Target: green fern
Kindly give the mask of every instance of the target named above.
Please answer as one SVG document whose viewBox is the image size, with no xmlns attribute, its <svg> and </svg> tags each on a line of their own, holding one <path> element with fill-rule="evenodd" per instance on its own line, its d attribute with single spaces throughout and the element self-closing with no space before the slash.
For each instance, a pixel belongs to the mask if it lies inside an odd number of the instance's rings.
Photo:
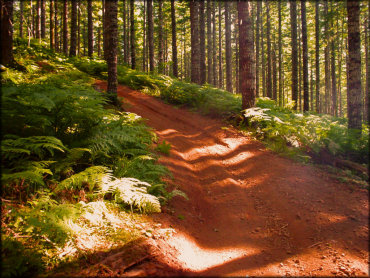
<svg viewBox="0 0 370 278">
<path fill-rule="evenodd" d="M 113 194 L 117 203 L 124 203 L 130 205 L 131 208 L 136 207 L 140 212 L 145 213 L 161 212 L 160 203 L 158 198 L 152 195 L 148 194 L 147 189 L 151 187 L 150 183 L 140 181 L 140 180 L 132 178 L 126 178 L 116 179 L 108 176 L 103 180 L 101 192 L 104 194 L 111 193 Z"/>
</svg>

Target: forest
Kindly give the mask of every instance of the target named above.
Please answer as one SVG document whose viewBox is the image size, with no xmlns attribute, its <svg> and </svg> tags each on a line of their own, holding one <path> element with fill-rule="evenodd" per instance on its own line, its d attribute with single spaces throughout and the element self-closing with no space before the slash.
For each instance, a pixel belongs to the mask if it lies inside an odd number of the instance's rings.
<svg viewBox="0 0 370 278">
<path fill-rule="evenodd" d="M 369 117 L 369 63 L 370 1 L 301 0 L 259 1 L 168 0 L 0 0 L 1 20 L 1 245 L 2 277 L 179 276 L 368 276 Z"/>
</svg>

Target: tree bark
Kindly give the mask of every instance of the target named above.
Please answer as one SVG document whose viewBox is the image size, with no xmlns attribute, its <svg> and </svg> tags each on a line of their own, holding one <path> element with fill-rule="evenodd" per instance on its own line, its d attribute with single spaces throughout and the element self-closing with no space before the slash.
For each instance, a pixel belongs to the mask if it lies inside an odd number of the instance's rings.
<svg viewBox="0 0 370 278">
<path fill-rule="evenodd" d="M 41 38 L 44 39 L 45 39 L 46 35 L 46 15 L 45 0 L 41 0 Z"/>
<path fill-rule="evenodd" d="M 154 31 L 153 22 L 153 9 L 152 0 L 148 0 L 147 3 L 147 13 L 148 19 L 147 17 L 148 27 L 148 35 L 147 33 L 149 52 L 149 66 L 150 72 L 154 72 L 154 42 L 153 35 Z"/>
<path fill-rule="evenodd" d="M 177 47 L 177 43 L 176 32 L 177 34 L 176 25 L 176 20 L 175 1 L 173 0 L 171 0 L 171 13 L 172 33 L 172 63 L 173 73 L 174 77 L 178 78 L 178 66 Z"/>
<path fill-rule="evenodd" d="M 328 114 L 330 111 L 330 97 L 329 99 L 330 93 L 330 47 L 329 49 L 330 44 L 329 39 L 330 41 L 329 32 L 329 28 L 328 23 L 329 19 L 328 14 L 328 2 L 324 0 L 324 4 L 325 24 L 325 34 L 326 44 L 324 52 L 325 66 L 325 106 L 324 112 Z"/>
<path fill-rule="evenodd" d="M 270 14 L 269 1 L 266 1 L 266 9 L 267 19 L 266 23 L 267 27 L 266 37 L 267 41 L 267 83 L 266 81 L 267 97 L 268 97 L 272 99 L 272 78 L 271 53 L 271 38 Z"/>
<path fill-rule="evenodd" d="M 306 0 L 302 0 L 301 3 L 301 10 L 302 32 L 302 40 L 303 62 L 303 111 L 308 111 L 309 109 L 309 93 L 308 72 L 308 55 L 307 36 L 307 32 L 306 11 Z"/>
<path fill-rule="evenodd" d="M 221 88 L 223 89 L 223 67 L 222 48 L 222 33 L 221 28 L 222 20 L 221 1 L 218 2 L 219 18 L 219 33 L 218 31 L 219 37 L 219 88 Z"/>
<path fill-rule="evenodd" d="M 117 28 L 118 30 L 117 17 L 117 0 L 110 0 L 105 2 L 105 14 L 104 19 L 105 21 L 104 26 L 104 35 L 106 42 L 106 53 L 105 55 L 108 67 L 108 84 L 107 91 L 113 103 L 117 105 L 118 104 L 117 95 L 117 53 L 118 35 Z"/>
<path fill-rule="evenodd" d="M 71 39 L 70 44 L 70 49 L 69 56 L 71 57 L 76 56 L 77 48 L 77 1 L 71 1 L 71 24 L 70 28 L 71 32 L 70 39 Z"/>
<path fill-rule="evenodd" d="M 199 18 L 200 46 L 200 84 L 204 84 L 206 81 L 206 65 L 205 58 L 206 60 L 205 43 L 205 20 L 204 15 L 205 17 L 204 11 L 205 9 L 204 4 L 204 0 L 200 0 L 199 3 Z"/>
<path fill-rule="evenodd" d="M 63 51 L 65 55 L 68 55 L 68 28 L 67 23 L 68 25 L 68 0 L 64 0 L 63 11 Z"/>
<path fill-rule="evenodd" d="M 238 12 L 239 34 L 239 53 L 240 57 L 239 64 L 239 73 L 242 78 L 239 78 L 240 86 L 239 84 L 240 91 L 242 95 L 242 109 L 246 109 L 254 106 L 255 100 L 255 77 L 254 64 L 253 41 L 251 17 L 251 2 L 247 1 L 239 1 L 237 5 Z"/>
<path fill-rule="evenodd" d="M 135 43 L 135 16 L 134 1 L 136 0 L 130 0 L 130 21 L 131 21 L 130 25 L 131 33 L 130 37 L 131 53 L 131 67 L 132 69 L 136 69 L 136 62 Z"/>
<path fill-rule="evenodd" d="M 199 32 L 199 26 L 198 9 L 199 9 L 198 5 L 198 1 L 194 0 L 190 1 L 190 9 L 191 31 L 191 82 L 195 83 L 200 84 L 200 53 Z"/>
<path fill-rule="evenodd" d="M 278 22 L 279 20 L 278 26 L 279 24 L 278 31 L 278 48 L 279 48 L 278 52 L 279 58 L 278 57 L 279 63 L 279 87 L 278 89 L 279 93 L 279 106 L 283 106 L 283 92 L 282 94 L 283 87 L 282 80 L 283 68 L 282 70 L 283 65 L 282 60 L 282 27 L 281 8 L 281 1 L 279 1 L 278 4 Z"/>
<path fill-rule="evenodd" d="M 91 57 L 93 56 L 93 46 L 94 48 L 93 39 L 94 41 L 93 32 L 93 13 L 92 0 L 88 0 L 87 4 L 88 20 L 88 56 Z"/>
<path fill-rule="evenodd" d="M 261 11 L 262 3 L 261 1 L 257 1 L 257 16 L 256 21 L 257 19 L 256 26 L 256 67 L 255 65 L 256 72 L 256 97 L 259 97 L 259 86 L 260 78 L 259 80 L 260 68 L 260 44 L 260 33 Z M 280 0 L 279 3 L 280 5 Z"/>
<path fill-rule="evenodd" d="M 229 8 L 230 3 L 229 1 L 225 1 L 225 25 L 226 29 L 225 34 L 226 40 L 225 38 L 226 50 L 226 90 L 230 92 L 234 91 L 233 90 L 232 83 L 232 62 L 231 41 L 231 33 L 230 6 Z"/>
<path fill-rule="evenodd" d="M 264 16 L 263 9 L 263 1 L 261 1 L 261 20 L 260 24 L 261 28 L 261 51 L 262 69 L 262 96 L 265 97 L 266 95 L 266 64 L 264 46 L 264 35 L 263 16 Z"/>
<path fill-rule="evenodd" d="M 369 105 L 370 105 L 369 101 L 370 93 L 370 67 L 369 46 L 369 42 L 370 22 L 370 4 L 368 0 L 368 8 L 367 27 L 365 33 L 365 50 L 366 76 L 366 80 L 365 103 L 364 116 L 364 120 L 368 123 L 370 123 Z"/>
<path fill-rule="evenodd" d="M 276 44 L 274 41 L 272 51 L 271 57 L 272 56 L 272 92 L 272 96 L 273 100 L 277 101 L 277 71 L 276 54 Z"/>
<path fill-rule="evenodd" d="M 361 132 L 362 125 L 361 108 L 362 103 L 361 98 L 361 62 L 360 39 L 360 3 L 356 1 L 347 1 L 348 29 L 348 53 L 349 57 L 348 66 L 348 84 L 347 95 L 348 123 L 348 128 L 357 130 Z"/>
<path fill-rule="evenodd" d="M 331 109 L 331 113 L 333 116 L 337 116 L 337 91 L 336 78 L 335 59 L 335 38 L 333 33 L 331 43 L 331 82 L 332 80 L 331 89 L 332 102 Z M 333 2 L 331 2 L 331 11 L 333 11 L 333 7 L 332 6 Z M 332 30 L 333 28 L 333 22 L 332 24 Z"/>
<path fill-rule="evenodd" d="M 216 16 L 215 12 L 216 8 L 216 4 L 213 0 L 212 9 L 212 23 L 213 27 L 212 34 L 213 38 L 212 36 L 213 54 L 213 85 L 216 87 L 218 83 L 217 76 L 217 58 L 216 39 Z"/>
<path fill-rule="evenodd" d="M 207 5 L 206 9 L 207 17 L 207 80 L 208 84 L 213 84 L 213 65 L 212 60 L 213 54 L 212 35 L 212 19 L 211 0 L 207 0 Z"/>
<path fill-rule="evenodd" d="M 36 7 L 36 38 L 39 39 L 41 38 L 41 0 L 37 0 Z"/>
<path fill-rule="evenodd" d="M 158 72 L 162 74 L 164 74 L 164 66 L 163 39 L 163 27 L 162 29 L 163 23 L 163 15 L 162 10 L 163 0 L 158 0 L 158 19 L 159 17 L 158 33 Z"/>
<path fill-rule="evenodd" d="M 14 64 L 13 51 L 13 0 L 3 0 L 1 3 L 1 56 L 0 63 L 5 66 L 11 66 Z"/>
<path fill-rule="evenodd" d="M 293 109 L 297 111 L 298 93 L 298 63 L 297 42 L 297 14 L 296 1 L 294 0 L 290 0 L 290 6 L 291 28 L 291 37 L 292 53 L 291 58 L 292 56 L 292 99 L 295 103 Z"/>
<path fill-rule="evenodd" d="M 319 113 L 321 112 L 320 103 L 320 58 L 319 60 L 320 52 L 320 33 L 319 24 L 320 20 L 319 15 L 320 10 L 319 1 L 316 1 L 315 4 L 315 59 L 316 73 L 315 71 L 316 77 L 316 89 L 315 87 L 316 95 L 316 112 Z"/>
<path fill-rule="evenodd" d="M 54 42 L 55 50 L 58 51 L 60 50 L 59 46 L 59 42 L 58 27 L 59 26 L 58 21 L 58 1 L 55 1 L 54 6 Z"/>
<path fill-rule="evenodd" d="M 49 8 L 50 12 L 50 48 L 53 49 L 54 49 L 54 41 L 55 43 L 54 35 L 54 0 L 50 0 L 50 4 Z"/>
<path fill-rule="evenodd" d="M 23 13 L 23 1 L 20 1 L 20 11 L 19 26 L 19 34 L 20 38 L 23 38 L 23 16 L 24 18 Z"/>
</svg>

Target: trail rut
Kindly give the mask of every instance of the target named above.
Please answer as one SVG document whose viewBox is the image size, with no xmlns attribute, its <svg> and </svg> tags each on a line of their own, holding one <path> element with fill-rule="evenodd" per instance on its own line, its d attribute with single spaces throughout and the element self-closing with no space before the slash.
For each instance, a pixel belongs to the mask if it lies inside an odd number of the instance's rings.
<svg viewBox="0 0 370 278">
<path fill-rule="evenodd" d="M 163 227 L 172 227 L 177 233 L 165 243 L 176 252 L 174 256 L 162 259 L 169 269 L 180 268 L 183 274 L 204 276 L 208 275 L 217 276 L 270 276 L 291 275 L 344 276 L 348 275 L 369 276 L 368 190 L 354 189 L 345 184 L 336 181 L 318 167 L 297 163 L 266 150 L 262 144 L 243 135 L 231 126 L 227 126 L 221 119 L 206 117 L 183 108 L 178 108 L 168 105 L 157 99 L 119 85 L 117 94 L 125 99 L 124 109 L 137 114 L 147 119 L 147 124 L 154 128 L 160 140 L 165 140 L 171 144 L 172 148 L 169 156 L 162 156 L 159 162 L 167 166 L 174 176 L 172 183 L 187 194 L 189 200 L 179 197 L 174 197 L 165 208 L 163 213 L 153 216 L 154 221 L 161 223 Z M 106 89 L 106 81 L 97 81 L 96 85 L 102 89 Z M 161 275 L 166 273 L 162 266 Z"/>
</svg>

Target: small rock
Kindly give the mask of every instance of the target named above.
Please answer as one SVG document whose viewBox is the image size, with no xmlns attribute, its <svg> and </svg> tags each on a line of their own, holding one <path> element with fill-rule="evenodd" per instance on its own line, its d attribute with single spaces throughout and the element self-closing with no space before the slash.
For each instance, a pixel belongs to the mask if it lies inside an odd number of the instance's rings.
<svg viewBox="0 0 370 278">
<path fill-rule="evenodd" d="M 343 253 L 340 255 L 343 257 L 346 255 Z"/>
<path fill-rule="evenodd" d="M 220 231 L 216 228 L 214 228 L 214 232 L 218 232 Z"/>
<path fill-rule="evenodd" d="M 282 267 L 285 265 L 282 263 L 280 263 L 279 266 Z"/>
<path fill-rule="evenodd" d="M 324 254 L 321 258 L 321 259 L 325 259 L 326 257 Z"/>
<path fill-rule="evenodd" d="M 319 267 L 318 270 L 321 270 L 319 271 L 323 270 L 323 267 Z"/>
<path fill-rule="evenodd" d="M 294 262 L 298 264 L 300 263 L 300 262 L 297 258 Z"/>
</svg>

